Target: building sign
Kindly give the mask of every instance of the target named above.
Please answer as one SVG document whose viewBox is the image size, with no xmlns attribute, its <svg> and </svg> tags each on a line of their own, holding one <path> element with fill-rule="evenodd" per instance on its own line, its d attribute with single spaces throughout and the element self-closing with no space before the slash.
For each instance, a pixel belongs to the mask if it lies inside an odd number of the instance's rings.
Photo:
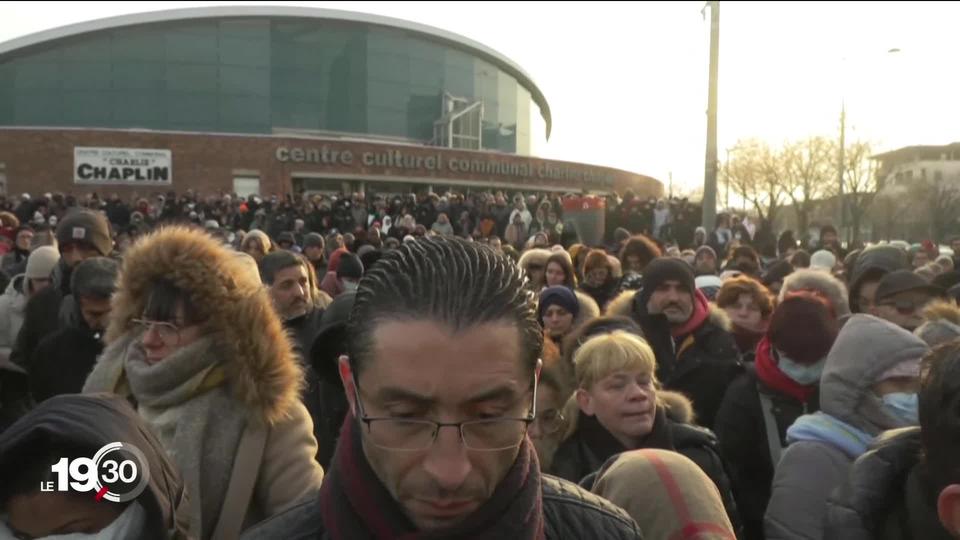
<svg viewBox="0 0 960 540">
<path fill-rule="evenodd" d="M 172 185 L 172 151 L 160 149 L 75 147 L 74 152 L 74 184 L 158 185 Z"/>
<path fill-rule="evenodd" d="M 568 187 L 573 190 L 588 189 L 608 190 L 614 186 L 614 177 L 603 169 L 532 158 L 514 158 L 493 154 L 454 152 L 432 148 L 386 149 L 375 151 L 367 151 L 325 144 L 318 147 L 295 147 L 279 146 L 275 152 L 275 159 L 283 163 L 312 164 L 341 169 L 347 168 L 357 173 L 433 177 L 440 179 L 505 180 L 531 185 L 550 185 Z"/>
</svg>

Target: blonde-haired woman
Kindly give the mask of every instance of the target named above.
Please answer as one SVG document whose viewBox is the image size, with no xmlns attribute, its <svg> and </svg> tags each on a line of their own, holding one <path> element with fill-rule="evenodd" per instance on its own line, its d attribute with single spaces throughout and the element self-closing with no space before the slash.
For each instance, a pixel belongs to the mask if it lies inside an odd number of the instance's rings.
<svg viewBox="0 0 960 540">
<path fill-rule="evenodd" d="M 617 330 L 611 333 L 594 336 L 578 349 L 574 356 L 574 366 L 577 389 L 571 399 L 576 401 L 579 413 L 572 415 L 566 438 L 556 452 L 551 472 L 559 477 L 590 486 L 596 474 L 608 459 L 628 450 L 651 448 L 675 451 L 684 455 L 699 465 L 718 487 L 731 520 L 737 528 L 739 522 L 716 438 L 709 430 L 692 425 L 692 403 L 680 394 L 662 391 L 655 375 L 656 363 L 653 351 L 643 339 L 627 331 Z"/>
</svg>

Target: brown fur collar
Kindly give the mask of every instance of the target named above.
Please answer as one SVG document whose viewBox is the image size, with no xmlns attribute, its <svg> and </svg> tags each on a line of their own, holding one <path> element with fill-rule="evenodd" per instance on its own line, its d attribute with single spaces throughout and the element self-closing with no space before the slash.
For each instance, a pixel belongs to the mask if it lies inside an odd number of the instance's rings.
<svg viewBox="0 0 960 540">
<path fill-rule="evenodd" d="M 682 394 L 677 392 L 662 390 L 658 390 L 657 395 L 658 401 L 662 404 L 669 419 L 675 422 L 687 424 L 691 424 L 695 422 L 695 413 L 693 407 L 692 401 Z"/>
<path fill-rule="evenodd" d="M 930 322 L 943 320 L 952 323 L 956 325 L 960 325 L 960 307 L 949 301 L 937 301 L 931 303 L 924 308 L 922 314 L 925 321 Z"/>
<path fill-rule="evenodd" d="M 178 226 L 164 228 L 140 240 L 125 254 L 106 337 L 107 344 L 117 341 L 131 330 L 131 321 L 142 315 L 152 282 L 161 277 L 169 279 L 178 287 L 189 292 L 193 304 L 202 312 L 208 332 L 219 332 L 224 335 L 222 357 L 228 385 L 236 399 L 247 405 L 254 414 L 270 425 L 288 418 L 294 404 L 298 401 L 303 375 L 290 341 L 257 274 L 250 271 L 246 261 L 203 232 Z"/>
</svg>

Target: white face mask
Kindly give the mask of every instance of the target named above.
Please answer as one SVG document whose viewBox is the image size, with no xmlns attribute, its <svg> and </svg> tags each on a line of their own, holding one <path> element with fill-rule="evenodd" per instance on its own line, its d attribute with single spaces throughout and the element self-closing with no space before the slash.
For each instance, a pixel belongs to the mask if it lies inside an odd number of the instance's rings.
<svg viewBox="0 0 960 540">
<path fill-rule="evenodd" d="M 35 540 L 117 540 L 143 537 L 146 519 L 146 513 L 143 507 L 137 502 L 133 502 L 109 525 L 97 533 L 74 533 L 46 536 Z"/>
</svg>

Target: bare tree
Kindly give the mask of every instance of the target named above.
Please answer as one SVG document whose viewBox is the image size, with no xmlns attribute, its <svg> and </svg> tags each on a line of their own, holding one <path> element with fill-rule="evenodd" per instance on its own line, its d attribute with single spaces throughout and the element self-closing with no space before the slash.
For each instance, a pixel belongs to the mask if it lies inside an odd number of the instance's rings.
<svg viewBox="0 0 960 540">
<path fill-rule="evenodd" d="M 874 202 L 881 187 L 877 172 L 876 162 L 870 159 L 872 152 L 870 143 L 861 141 L 855 141 L 845 149 L 844 199 L 850 211 L 852 230 L 852 243 L 856 245 L 861 241 L 861 224 Z M 835 189 L 830 192 L 836 194 Z M 833 148 L 838 148 L 834 143 Z"/>
<path fill-rule="evenodd" d="M 782 151 L 781 158 L 785 174 L 784 191 L 792 203 L 797 215 L 798 229 L 802 235 L 808 230 L 809 218 L 815 207 L 831 190 L 831 180 L 836 178 L 836 160 L 830 159 L 836 154 L 834 150 L 835 146 L 830 140 L 823 137 L 811 137 L 805 140 L 786 144 Z"/>
<path fill-rule="evenodd" d="M 724 181 L 728 182 L 733 191 L 756 209 L 760 219 L 767 219 L 773 223 L 785 200 L 784 181 L 785 172 L 782 156 L 768 147 L 765 143 L 755 140 L 739 141 L 732 150 L 729 161 L 724 169 Z"/>
</svg>

